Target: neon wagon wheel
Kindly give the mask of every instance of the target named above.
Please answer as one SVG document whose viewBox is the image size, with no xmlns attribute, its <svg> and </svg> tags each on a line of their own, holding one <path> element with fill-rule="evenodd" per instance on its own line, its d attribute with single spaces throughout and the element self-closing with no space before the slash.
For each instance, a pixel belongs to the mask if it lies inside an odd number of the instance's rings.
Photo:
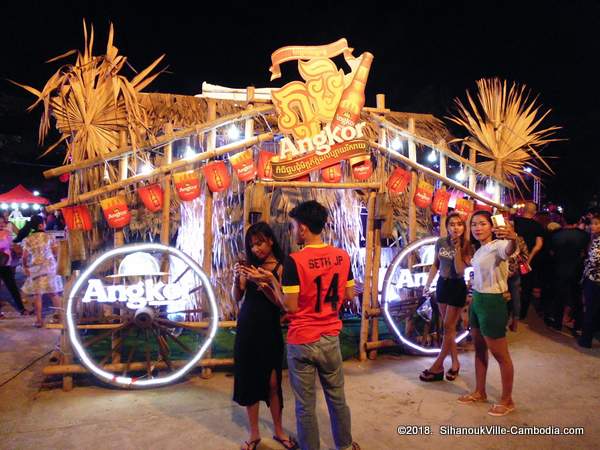
<svg viewBox="0 0 600 450">
<path fill-rule="evenodd" d="M 443 320 L 440 316 L 434 295 L 426 295 L 423 291 L 434 256 L 434 247 L 438 237 L 428 237 L 416 241 L 403 248 L 393 259 L 386 272 L 383 283 L 382 292 L 382 297 L 384 316 L 388 326 L 396 336 L 398 341 L 413 351 L 426 354 L 439 354 L 443 336 Z M 457 326 L 457 332 L 456 343 L 461 342 L 469 333 L 467 307 L 461 313 Z M 433 287 L 437 279 L 432 283 Z M 468 271 L 466 277 L 470 276 Z"/>
<path fill-rule="evenodd" d="M 127 388 L 155 387 L 176 381 L 193 369 L 206 351 L 217 332 L 218 318 L 216 300 L 209 279 L 197 263 L 184 253 L 172 247 L 150 243 L 129 245 L 111 250 L 97 258 L 76 280 L 69 294 L 66 311 L 66 320 L 69 339 L 81 363 L 102 381 L 118 387 Z"/>
</svg>

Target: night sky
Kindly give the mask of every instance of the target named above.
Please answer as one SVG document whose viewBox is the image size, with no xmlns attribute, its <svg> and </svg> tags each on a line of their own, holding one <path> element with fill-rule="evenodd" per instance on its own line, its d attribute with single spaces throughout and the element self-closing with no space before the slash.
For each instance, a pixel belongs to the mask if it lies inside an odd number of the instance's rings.
<svg viewBox="0 0 600 450">
<path fill-rule="evenodd" d="M 599 192 L 597 133 L 600 128 L 600 77 L 597 68 L 600 55 L 600 3 L 591 1 L 499 2 L 424 1 L 420 2 L 363 2 L 361 7 L 350 7 L 351 2 L 284 2 L 286 7 L 266 2 L 197 2 L 195 6 L 182 2 L 98 2 L 17 2 L 1 7 L 0 24 L 2 59 L 0 66 L 0 127 L 3 188 L 11 188 L 15 177 L 32 176 L 32 183 L 39 182 L 43 164 L 57 165 L 61 156 L 36 159 L 40 151 L 35 146 L 40 109 L 26 115 L 23 111 L 33 97 L 3 80 L 12 79 L 40 88 L 58 67 L 58 63 L 47 64 L 43 61 L 73 48 L 82 49 L 82 17 L 94 23 L 96 34 L 95 54 L 102 53 L 111 20 L 116 30 L 115 44 L 135 69 L 142 69 L 164 52 L 168 69 L 146 91 L 186 94 L 200 93 L 202 81 L 233 87 L 280 85 L 297 77 L 294 63 L 283 65 L 284 77 L 271 85 L 269 79 L 270 53 L 280 47 L 293 44 L 324 45 L 345 36 L 357 55 L 366 50 L 376 55 L 367 87 L 367 105 L 374 106 L 376 93 L 385 93 L 387 104 L 392 110 L 432 113 L 441 119 L 450 112 L 453 97 L 463 97 L 466 89 L 474 90 L 477 78 L 496 76 L 526 84 L 552 112 L 545 125 L 562 125 L 560 135 L 569 141 L 550 145 L 542 153 L 560 157 L 550 162 L 557 175 L 545 180 L 547 198 L 580 210 L 595 192 Z M 451 130 L 460 137 L 460 130 Z"/>
</svg>

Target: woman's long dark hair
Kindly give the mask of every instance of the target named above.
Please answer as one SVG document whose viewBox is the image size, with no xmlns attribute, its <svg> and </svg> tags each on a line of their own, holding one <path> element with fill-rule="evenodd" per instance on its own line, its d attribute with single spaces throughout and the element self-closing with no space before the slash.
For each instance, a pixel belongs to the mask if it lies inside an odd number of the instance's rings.
<svg viewBox="0 0 600 450">
<path fill-rule="evenodd" d="M 19 243 L 25 239 L 33 231 L 37 231 L 39 226 L 44 223 L 44 219 L 38 215 L 34 215 L 25 224 L 19 231 L 17 235 L 13 241 L 15 243 Z"/>
<path fill-rule="evenodd" d="M 479 216 L 484 216 L 493 228 L 493 223 L 491 219 L 492 214 L 488 211 L 484 210 L 480 210 L 473 213 L 469 220 L 469 226 L 470 240 L 477 251 L 481 246 L 480 242 L 474 238 L 471 230 L 472 228 L 471 224 L 474 217 Z M 492 233 L 492 239 L 496 239 L 495 233 Z"/>
<path fill-rule="evenodd" d="M 453 212 L 448 213 L 447 218 L 446 216 L 445 225 L 447 231 L 451 218 L 459 218 L 462 223 L 464 227 L 463 233 L 460 237 L 461 247 L 464 247 L 466 239 L 466 238 L 465 234 L 469 231 L 468 230 L 467 224 L 459 213 L 455 211 L 451 211 Z M 447 238 L 450 243 L 450 237 L 449 232 Z"/>
<path fill-rule="evenodd" d="M 258 236 L 272 241 L 272 252 L 274 256 L 279 263 L 283 262 L 283 253 L 279 244 L 270 226 L 265 222 L 259 222 L 249 227 L 245 236 L 245 252 L 248 263 L 257 267 L 261 265 L 263 261 L 259 260 L 252 251 L 252 237 Z"/>
</svg>

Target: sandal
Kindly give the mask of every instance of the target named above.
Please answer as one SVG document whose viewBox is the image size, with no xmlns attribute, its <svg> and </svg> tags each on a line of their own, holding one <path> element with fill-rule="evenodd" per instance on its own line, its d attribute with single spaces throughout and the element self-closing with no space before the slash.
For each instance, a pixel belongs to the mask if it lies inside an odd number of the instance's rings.
<svg viewBox="0 0 600 450">
<path fill-rule="evenodd" d="M 260 438 L 252 441 L 244 441 L 244 445 L 241 448 L 241 450 L 255 450 L 258 444 L 259 444 L 261 440 Z"/>
<path fill-rule="evenodd" d="M 466 405 L 479 402 L 483 402 L 483 403 L 487 402 L 487 397 L 483 397 L 474 395 L 474 393 L 470 393 L 462 396 L 457 399 L 458 403 L 461 404 Z"/>
<path fill-rule="evenodd" d="M 460 366 L 457 370 L 449 369 L 446 373 L 446 379 L 449 381 L 454 381 L 457 377 L 459 373 L 460 369 Z"/>
<path fill-rule="evenodd" d="M 419 376 L 420 381 L 428 382 L 443 381 L 444 375 L 444 371 L 438 372 L 432 372 L 428 369 L 425 369 Z"/>
<path fill-rule="evenodd" d="M 294 439 L 293 437 L 289 436 L 288 439 L 281 439 L 275 435 L 274 434 L 273 439 L 281 444 L 285 449 L 292 450 L 299 449 L 298 444 Z"/>
<path fill-rule="evenodd" d="M 514 411 L 515 410 L 515 406 L 514 405 L 510 406 L 499 404 L 494 404 L 487 413 L 492 416 L 499 417 L 504 416 Z"/>
</svg>

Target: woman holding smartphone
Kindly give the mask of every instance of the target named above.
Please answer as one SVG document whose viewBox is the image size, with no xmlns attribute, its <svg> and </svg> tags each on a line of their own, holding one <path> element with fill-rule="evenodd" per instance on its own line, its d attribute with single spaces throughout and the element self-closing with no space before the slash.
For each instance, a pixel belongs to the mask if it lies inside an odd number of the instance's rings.
<svg viewBox="0 0 600 450">
<path fill-rule="evenodd" d="M 435 245 L 435 253 L 434 262 L 430 270 L 424 291 L 428 291 L 438 271 L 439 275 L 436 285 L 436 299 L 443 323 L 444 331 L 442 345 L 439 355 L 429 369 L 424 370 L 419 377 L 421 381 L 427 382 L 444 380 L 444 361 L 447 355 L 451 355 L 452 363 L 451 367 L 446 374 L 446 378 L 450 381 L 455 380 L 458 375 L 460 367 L 455 339 L 456 335 L 456 327 L 460 314 L 466 303 L 467 290 L 464 275 L 465 264 L 464 257 L 469 255 L 470 244 L 465 235 L 466 230 L 465 223 L 458 213 L 452 212 L 446 218 L 446 227 L 448 231 L 448 236 L 439 238 Z"/>
<path fill-rule="evenodd" d="M 459 397 L 458 402 L 462 404 L 469 404 L 487 401 L 486 380 L 489 349 L 499 365 L 502 383 L 502 397 L 499 403 L 492 406 L 487 413 L 493 416 L 503 416 L 513 411 L 515 407 L 512 397 L 514 370 L 506 337 L 506 327 L 508 320 L 508 313 L 503 293 L 508 290 L 507 280 L 508 276 L 508 260 L 517 250 L 516 240 L 517 236 L 513 229 L 503 221 L 494 227 L 491 214 L 486 211 L 477 211 L 471 216 L 470 225 L 473 240 L 476 250 L 471 260 L 471 264 L 474 270 L 473 287 L 473 300 L 470 311 L 471 332 L 475 346 L 475 359 L 476 387 L 473 392 Z"/>
<path fill-rule="evenodd" d="M 275 435 L 272 437 L 286 448 L 291 449 L 298 448 L 293 438 L 284 433 L 282 426 L 282 414 L 283 402 L 281 385 L 284 344 L 280 323 L 281 301 L 281 290 L 279 282 L 281 278 L 283 254 L 270 226 L 263 221 L 250 226 L 245 235 L 245 249 L 247 261 L 240 261 L 234 265 L 234 280 L 232 293 L 237 302 L 243 299 L 238 317 L 234 351 L 234 390 L 233 399 L 239 404 L 246 407 L 250 429 L 250 439 L 244 442 L 241 450 L 254 450 L 260 442 L 259 419 L 259 402 L 264 400 L 269 407 L 273 419 Z"/>
</svg>

